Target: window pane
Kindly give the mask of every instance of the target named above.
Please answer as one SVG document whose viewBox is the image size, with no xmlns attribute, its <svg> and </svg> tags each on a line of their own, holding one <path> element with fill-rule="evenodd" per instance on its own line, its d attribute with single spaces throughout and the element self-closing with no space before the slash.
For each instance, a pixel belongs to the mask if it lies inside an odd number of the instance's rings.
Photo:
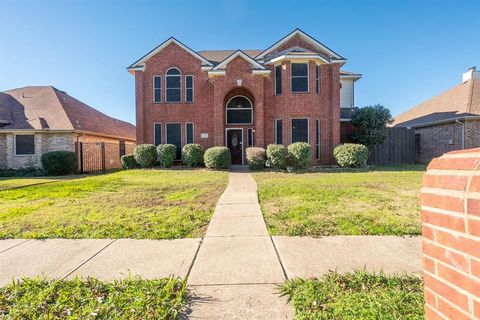
<svg viewBox="0 0 480 320">
<path fill-rule="evenodd" d="M 192 88 L 193 86 L 193 76 L 186 76 L 186 88 Z"/>
<path fill-rule="evenodd" d="M 154 102 L 161 102 L 161 90 L 159 89 L 155 89 L 154 94 Z"/>
<path fill-rule="evenodd" d="M 308 139 L 308 119 L 292 119 L 292 143 L 299 142 L 309 142 Z"/>
<path fill-rule="evenodd" d="M 276 120 L 276 144 L 280 144 L 284 143 L 282 141 L 283 131 L 282 120 Z"/>
<path fill-rule="evenodd" d="M 308 90 L 308 80 L 309 79 L 301 77 L 303 78 L 292 78 L 292 92 L 307 92 Z"/>
<path fill-rule="evenodd" d="M 154 88 L 159 89 L 157 88 L 161 88 L 161 77 L 159 76 L 155 76 L 154 79 Z"/>
<path fill-rule="evenodd" d="M 167 124 L 167 144 L 172 144 L 176 146 L 176 159 L 179 160 L 181 159 L 181 150 L 182 146 L 181 139 L 181 125 L 179 124 Z"/>
<path fill-rule="evenodd" d="M 193 102 L 193 89 L 187 89 L 186 92 L 186 101 L 189 102 Z"/>
<path fill-rule="evenodd" d="M 186 126 L 186 143 L 194 143 L 194 140 L 193 135 L 194 137 L 193 130 L 193 124 L 191 123 L 187 123 Z"/>
<path fill-rule="evenodd" d="M 281 94 L 282 90 L 282 85 L 281 70 L 282 66 L 280 65 L 275 67 L 275 94 Z"/>
<path fill-rule="evenodd" d="M 167 89 L 166 95 L 167 94 L 166 98 L 167 102 L 180 102 L 181 100 L 181 89 Z"/>
<path fill-rule="evenodd" d="M 248 134 L 247 139 L 248 147 L 252 147 L 253 145 L 253 129 L 249 128 L 248 130 Z"/>
<path fill-rule="evenodd" d="M 167 82 L 167 89 L 170 88 L 180 88 L 180 83 L 181 77 L 179 76 L 167 76 L 166 80 Z"/>
<path fill-rule="evenodd" d="M 175 68 L 172 68 L 167 71 L 167 75 L 180 75 L 180 71 L 179 70 Z"/>
<path fill-rule="evenodd" d="M 242 110 L 242 109 L 238 110 L 232 109 L 234 110 L 227 110 L 227 123 L 230 124 L 240 124 L 245 123 L 243 124 L 248 124 L 252 123 L 252 110 L 250 109 L 246 109 Z"/>
<path fill-rule="evenodd" d="M 316 68 L 316 93 L 319 93 L 320 91 L 320 68 L 318 65 Z"/>
<path fill-rule="evenodd" d="M 305 78 L 308 74 L 308 64 L 304 63 L 292 63 L 292 76 L 305 76 Z"/>
<path fill-rule="evenodd" d="M 316 121 L 316 159 L 320 159 L 320 123 L 318 119 Z"/>
<path fill-rule="evenodd" d="M 34 135 L 17 135 L 16 137 L 15 135 L 16 145 L 16 154 L 19 155 L 30 155 L 35 154 Z"/>
<path fill-rule="evenodd" d="M 161 124 L 155 124 L 154 127 L 154 145 L 157 146 L 160 144 L 161 144 Z"/>
</svg>

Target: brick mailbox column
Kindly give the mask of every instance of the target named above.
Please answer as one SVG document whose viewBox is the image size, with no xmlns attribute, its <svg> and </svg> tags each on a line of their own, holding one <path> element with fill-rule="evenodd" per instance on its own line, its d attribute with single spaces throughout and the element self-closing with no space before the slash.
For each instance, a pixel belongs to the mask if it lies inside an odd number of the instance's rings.
<svg viewBox="0 0 480 320">
<path fill-rule="evenodd" d="M 422 216 L 423 253 L 425 289 L 425 310 L 427 319 L 480 319 L 480 148 L 450 152 L 433 160 L 428 167 L 423 179 L 421 216 Z"/>
</svg>

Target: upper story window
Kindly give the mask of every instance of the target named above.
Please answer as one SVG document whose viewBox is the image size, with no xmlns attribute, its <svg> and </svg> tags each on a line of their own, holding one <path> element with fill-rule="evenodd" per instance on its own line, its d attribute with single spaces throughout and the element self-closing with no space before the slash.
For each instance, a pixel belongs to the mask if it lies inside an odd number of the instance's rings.
<svg viewBox="0 0 480 320">
<path fill-rule="evenodd" d="M 316 66 L 316 93 L 320 93 L 320 66 Z"/>
<path fill-rule="evenodd" d="M 161 76 L 154 76 L 153 79 L 153 99 L 154 103 L 160 103 L 161 101 Z"/>
<path fill-rule="evenodd" d="M 193 102 L 194 100 L 194 79 L 193 75 L 186 75 L 185 78 L 185 89 L 186 87 L 185 96 L 185 101 L 188 102 Z"/>
<path fill-rule="evenodd" d="M 166 84 L 166 102 L 181 102 L 181 72 L 176 68 L 171 68 L 167 71 L 165 80 Z"/>
<path fill-rule="evenodd" d="M 253 108 L 251 103 L 246 97 L 242 96 L 235 96 L 229 100 L 226 106 L 227 112 L 226 120 L 227 124 L 253 124 L 252 118 L 253 120 L 252 114 Z"/>
<path fill-rule="evenodd" d="M 291 66 L 291 86 L 292 92 L 308 92 L 308 64 L 306 63 L 292 63 Z"/>
<path fill-rule="evenodd" d="M 15 154 L 18 155 L 34 155 L 35 153 L 35 138 L 33 134 L 31 135 L 15 135 Z"/>
<path fill-rule="evenodd" d="M 277 65 L 279 66 L 275 66 L 275 95 L 278 95 L 282 93 L 282 74 L 281 69 L 282 71 L 282 65 Z"/>
</svg>

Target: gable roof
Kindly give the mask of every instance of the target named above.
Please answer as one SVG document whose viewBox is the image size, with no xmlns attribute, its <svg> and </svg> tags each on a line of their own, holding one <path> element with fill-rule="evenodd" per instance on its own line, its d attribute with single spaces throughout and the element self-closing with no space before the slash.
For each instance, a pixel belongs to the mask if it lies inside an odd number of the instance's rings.
<svg viewBox="0 0 480 320">
<path fill-rule="evenodd" d="M 461 118 L 480 115 L 480 80 L 476 79 L 470 79 L 434 97 L 399 115 L 394 118 L 393 126 L 412 127 L 426 125 L 431 123 L 452 121 Z"/>
<path fill-rule="evenodd" d="M 251 64 L 254 69 L 265 70 L 266 68 L 251 57 L 242 51 L 240 50 L 236 50 L 235 52 L 230 55 L 213 68 L 212 70 L 220 70 L 225 68 L 229 62 L 238 57 L 242 58 Z"/>
<path fill-rule="evenodd" d="M 213 64 L 195 51 L 191 49 L 173 37 L 171 37 L 165 41 L 135 62 L 126 69 L 130 71 L 141 70 L 144 68 L 146 61 L 172 43 L 174 43 L 198 59 L 202 62 L 202 65 L 209 66 L 213 66 Z"/>
<path fill-rule="evenodd" d="M 10 90 L 0 93 L 0 120 L 3 120 L 3 125 L 0 123 L 0 132 L 12 130 L 38 130 L 81 131 L 95 133 L 102 135 L 107 135 L 134 141 L 136 136 L 135 127 L 130 123 L 113 118 L 106 115 L 61 91 L 51 86 L 29 86 Z"/>
<path fill-rule="evenodd" d="M 298 28 L 296 29 L 284 37 L 262 52 L 255 57 L 255 59 L 259 59 L 263 58 L 268 54 L 295 36 L 298 35 L 308 42 L 324 51 L 329 54 L 331 59 L 336 60 L 343 61 L 346 59 L 341 56 L 320 42 L 304 32 Z"/>
</svg>

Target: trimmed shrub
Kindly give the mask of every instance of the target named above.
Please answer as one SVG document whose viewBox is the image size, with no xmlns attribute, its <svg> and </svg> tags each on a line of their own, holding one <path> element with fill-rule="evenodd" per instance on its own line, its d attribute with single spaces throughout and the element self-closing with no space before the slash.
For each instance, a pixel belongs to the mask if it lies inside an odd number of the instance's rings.
<svg viewBox="0 0 480 320">
<path fill-rule="evenodd" d="M 136 162 L 133 154 L 128 154 L 130 155 L 123 155 L 121 158 L 121 164 L 123 169 L 134 169 L 136 166 Z"/>
<path fill-rule="evenodd" d="M 156 153 L 155 146 L 151 144 L 140 144 L 135 147 L 133 152 L 134 158 L 136 162 L 140 167 L 144 168 L 153 167 L 155 163 Z"/>
<path fill-rule="evenodd" d="M 266 150 L 260 147 L 248 147 L 250 148 L 246 148 L 246 154 L 247 162 L 249 166 L 250 169 L 255 170 L 259 170 L 264 168 L 265 167 L 266 157 Z"/>
<path fill-rule="evenodd" d="M 46 175 L 50 175 L 54 176 L 75 174 L 77 167 L 77 158 L 75 152 L 69 151 L 53 151 L 45 153 L 41 156 L 41 161 L 43 169 Z"/>
<path fill-rule="evenodd" d="M 159 144 L 156 149 L 157 159 L 161 166 L 167 167 L 171 167 L 173 165 L 176 158 L 176 146 L 172 144 Z"/>
<path fill-rule="evenodd" d="M 40 168 L 34 167 L 25 167 L 27 168 L 15 169 L 8 169 L 0 170 L 0 177 L 33 177 L 44 176 L 45 174 L 44 170 Z"/>
<path fill-rule="evenodd" d="M 341 167 L 350 168 L 354 168 L 365 167 L 368 157 L 368 148 L 361 144 L 353 144 L 342 144 L 335 147 L 334 152 L 334 156 L 337 162 Z"/>
<path fill-rule="evenodd" d="M 188 166 L 193 167 L 199 166 L 203 163 L 203 159 L 204 153 L 202 147 L 198 144 L 186 144 L 182 149 L 182 155 L 184 164 Z"/>
<path fill-rule="evenodd" d="M 229 169 L 231 162 L 231 157 L 230 150 L 226 147 L 213 147 L 208 149 L 207 149 L 204 155 L 204 160 L 206 168 L 217 169 Z"/>
<path fill-rule="evenodd" d="M 288 156 L 293 166 L 297 169 L 306 169 L 311 159 L 311 148 L 309 144 L 304 142 L 296 142 L 288 146 Z"/>
<path fill-rule="evenodd" d="M 280 144 L 271 144 L 267 146 L 266 155 L 270 163 L 273 168 L 284 168 L 286 165 L 287 155 L 287 151 L 286 147 Z"/>
</svg>

